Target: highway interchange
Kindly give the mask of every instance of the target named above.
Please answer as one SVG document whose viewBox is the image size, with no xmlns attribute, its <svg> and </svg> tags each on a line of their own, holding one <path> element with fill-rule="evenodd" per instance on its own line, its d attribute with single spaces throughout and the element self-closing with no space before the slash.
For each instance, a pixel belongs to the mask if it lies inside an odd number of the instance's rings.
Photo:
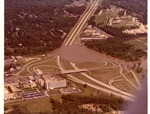
<svg viewBox="0 0 150 114">
<path fill-rule="evenodd" d="M 89 72 L 91 70 L 99 69 L 104 69 L 111 68 L 111 67 L 107 67 L 108 62 L 104 61 L 101 62 L 104 62 L 104 65 L 99 67 L 100 68 L 93 67 L 95 68 L 90 68 L 84 72 L 78 72 L 80 68 L 77 67 L 75 63 L 69 62 L 69 63 L 73 68 L 74 69 L 68 71 L 76 72 L 76 71 L 82 75 L 84 77 L 98 84 L 98 85 L 95 85 L 85 81 L 86 80 L 82 80 L 77 77 L 72 75 L 71 73 L 67 74 L 67 79 L 68 79 L 81 84 L 86 84 L 91 87 L 98 90 L 121 97 L 128 100 L 131 100 L 136 97 L 131 94 L 121 90 L 113 86 L 112 83 L 119 81 L 122 81 L 116 78 L 121 77 L 122 77 L 127 81 L 128 81 L 130 85 L 136 89 L 139 89 L 140 85 L 136 85 L 126 77 L 126 74 L 122 73 L 123 67 L 120 65 L 116 65 L 118 64 L 112 63 L 112 67 L 112 68 L 116 68 L 115 67 L 119 68 L 120 75 L 118 76 L 117 76 L 109 81 L 109 84 L 107 84 L 99 80 L 92 77 Z M 48 58 L 41 60 L 40 58 L 38 59 L 36 58 L 24 65 L 23 69 L 17 73 L 16 74 L 18 75 L 26 69 L 27 71 L 30 75 L 34 73 L 32 72 L 35 72 L 35 69 L 40 67 L 43 66 L 59 69 L 57 70 L 62 72 L 67 71 L 69 70 L 67 69 L 66 69 L 61 60 L 61 57 L 59 56 L 53 56 L 55 57 Z M 51 65 L 47 64 L 43 65 L 44 64 L 40 65 L 42 64 L 40 63 L 44 63 L 50 60 L 51 59 L 56 61 L 57 65 Z M 130 72 L 135 76 L 135 80 L 138 84 L 139 82 L 139 81 L 136 77 L 134 72 L 130 69 L 125 69 L 129 72 L 128 73 Z M 99 84 L 101 86 L 98 86 Z"/>
<path fill-rule="evenodd" d="M 140 84 L 138 79 L 137 78 L 135 73 L 130 69 L 128 69 L 128 72 L 131 72 L 133 74 L 136 81 L 138 85 L 138 86 L 136 85 L 127 78 L 123 73 L 123 69 L 121 65 L 118 65 L 113 63 L 113 66 L 115 66 L 119 68 L 120 70 L 120 76 L 117 76 L 109 81 L 109 85 L 108 85 L 104 83 L 99 80 L 95 79 L 89 75 L 83 72 L 79 73 L 83 76 L 104 87 L 100 87 L 96 85 L 89 83 L 78 78 L 70 74 L 67 74 L 68 77 L 67 78 L 75 82 L 83 84 L 86 84 L 91 87 L 98 90 L 108 93 L 116 95 L 128 100 L 132 100 L 134 97 L 134 96 L 130 94 L 112 86 L 112 83 L 116 81 L 116 77 L 122 77 L 136 89 L 138 89 L 140 88 Z M 70 46 L 74 44 L 80 33 L 83 29 L 87 23 L 88 20 L 93 14 L 96 10 L 97 7 L 100 2 L 99 0 L 94 0 L 92 4 L 89 4 L 89 5 L 86 10 L 81 17 L 72 30 L 71 30 L 63 44 L 65 46 Z M 19 76 L 19 74 L 25 70 L 28 70 L 26 71 L 30 73 L 28 74 L 32 74 L 39 65 L 39 64 L 48 61 L 46 60 L 50 60 L 48 58 L 44 60 L 42 60 L 39 58 L 33 58 L 33 60 L 23 66 L 21 70 L 14 75 Z M 56 68 L 62 71 L 64 71 L 66 70 L 62 63 L 61 62 L 60 56 L 57 56 L 57 62 L 58 66 L 47 65 L 43 65 L 43 66 L 47 66 Z M 76 70 L 80 68 L 76 67 L 74 63 L 70 62 L 75 71 Z M 106 66 L 107 62 L 105 61 L 104 61 Z M 34 66 L 36 67 L 33 67 Z"/>
</svg>

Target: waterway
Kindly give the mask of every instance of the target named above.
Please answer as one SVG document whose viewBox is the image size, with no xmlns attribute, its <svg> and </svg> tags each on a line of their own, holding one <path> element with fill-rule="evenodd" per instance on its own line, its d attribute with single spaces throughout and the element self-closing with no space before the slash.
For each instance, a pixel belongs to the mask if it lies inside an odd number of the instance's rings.
<svg viewBox="0 0 150 114">
<path fill-rule="evenodd" d="M 53 56 L 58 55 L 64 59 L 70 61 L 78 63 L 79 62 L 93 61 L 95 62 L 100 61 L 104 61 L 113 62 L 119 64 L 121 64 L 125 66 L 131 67 L 135 64 L 139 64 L 137 63 L 141 62 L 141 66 L 145 71 L 147 68 L 147 58 L 145 57 L 141 58 L 141 60 L 137 61 L 127 61 L 120 59 L 112 57 L 108 55 L 97 52 L 84 46 L 76 45 L 72 45 L 70 46 L 62 46 L 59 48 L 48 54 L 48 56 Z"/>
</svg>

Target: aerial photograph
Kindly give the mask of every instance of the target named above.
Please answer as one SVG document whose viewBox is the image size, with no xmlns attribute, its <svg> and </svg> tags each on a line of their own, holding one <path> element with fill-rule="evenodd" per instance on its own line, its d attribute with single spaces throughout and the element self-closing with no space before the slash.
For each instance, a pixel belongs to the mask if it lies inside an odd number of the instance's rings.
<svg viewBox="0 0 150 114">
<path fill-rule="evenodd" d="M 4 114 L 147 114 L 147 35 L 148 31 L 147 20 L 147 0 L 5 0 L 4 3 L 4 100 Z"/>
</svg>

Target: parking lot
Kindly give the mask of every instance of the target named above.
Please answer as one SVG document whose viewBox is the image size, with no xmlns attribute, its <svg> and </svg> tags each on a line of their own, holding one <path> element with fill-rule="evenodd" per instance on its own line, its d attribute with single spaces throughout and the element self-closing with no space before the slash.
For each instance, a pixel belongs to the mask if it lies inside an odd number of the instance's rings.
<svg viewBox="0 0 150 114">
<path fill-rule="evenodd" d="M 27 92 L 21 93 L 22 98 L 26 99 L 30 99 L 37 98 L 46 97 L 47 96 L 44 92 L 32 91 L 31 92 Z"/>
<path fill-rule="evenodd" d="M 29 82 L 29 77 L 24 77 L 22 78 L 18 78 L 19 82 Z"/>
</svg>

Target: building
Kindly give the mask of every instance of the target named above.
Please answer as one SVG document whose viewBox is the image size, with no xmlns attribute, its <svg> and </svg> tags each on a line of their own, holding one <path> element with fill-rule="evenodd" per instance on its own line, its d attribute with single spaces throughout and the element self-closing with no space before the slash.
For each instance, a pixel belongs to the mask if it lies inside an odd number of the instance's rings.
<svg viewBox="0 0 150 114">
<path fill-rule="evenodd" d="M 9 72 L 14 72 L 16 70 L 14 68 L 10 68 Z"/>
<path fill-rule="evenodd" d="M 9 78 L 5 78 L 4 81 L 5 86 L 8 87 L 10 85 L 14 85 L 18 86 L 19 84 L 18 80 L 17 79 L 8 77 Z"/>
<path fill-rule="evenodd" d="M 52 74 L 46 74 L 48 75 L 43 75 L 42 77 L 44 81 L 44 87 L 47 89 L 52 89 L 62 87 L 66 87 L 67 83 L 66 79 L 65 79 L 60 76 Z"/>
<path fill-rule="evenodd" d="M 27 76 L 30 78 L 28 79 L 34 81 L 35 79 L 35 77 L 33 76 Z"/>
<path fill-rule="evenodd" d="M 12 99 L 16 99 L 15 94 L 13 93 L 8 93 L 10 94 L 5 94 L 4 97 L 5 102 L 6 101 Z"/>
<path fill-rule="evenodd" d="M 91 34 L 96 32 L 98 30 L 92 29 L 88 29 L 84 30 L 84 33 L 87 34 Z"/>
<path fill-rule="evenodd" d="M 38 84 L 42 87 L 44 87 L 44 80 L 43 79 L 39 79 L 38 82 Z"/>
<path fill-rule="evenodd" d="M 9 85 L 9 86 L 10 89 L 13 93 L 18 92 L 22 90 L 18 88 L 20 87 L 16 85 L 11 84 L 13 85 Z"/>
<path fill-rule="evenodd" d="M 30 84 L 31 88 L 33 88 L 37 87 L 36 83 L 30 80 Z"/>
<path fill-rule="evenodd" d="M 7 88 L 5 86 L 4 91 L 4 95 L 7 94 L 9 94 L 9 92 Z"/>
</svg>

